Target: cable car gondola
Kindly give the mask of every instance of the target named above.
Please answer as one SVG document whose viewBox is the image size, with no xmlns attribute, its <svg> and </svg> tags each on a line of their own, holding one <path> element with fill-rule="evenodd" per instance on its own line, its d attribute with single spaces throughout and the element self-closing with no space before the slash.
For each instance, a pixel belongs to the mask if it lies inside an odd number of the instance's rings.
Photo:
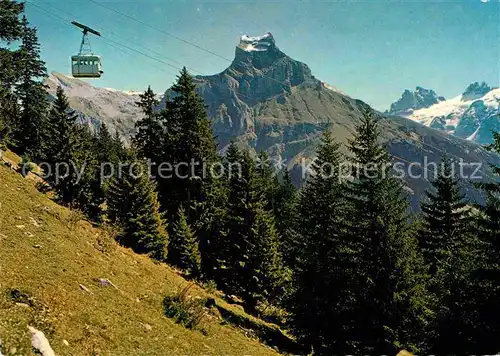
<svg viewBox="0 0 500 356">
<path fill-rule="evenodd" d="M 79 53 L 71 57 L 72 76 L 76 78 L 100 78 L 103 74 L 100 56 L 94 54 L 91 50 L 90 42 L 88 36 L 89 33 L 93 34 L 97 36 L 102 36 L 99 32 L 94 30 L 89 27 L 72 20 L 72 24 L 82 29 L 83 31 L 83 35 Z"/>
</svg>

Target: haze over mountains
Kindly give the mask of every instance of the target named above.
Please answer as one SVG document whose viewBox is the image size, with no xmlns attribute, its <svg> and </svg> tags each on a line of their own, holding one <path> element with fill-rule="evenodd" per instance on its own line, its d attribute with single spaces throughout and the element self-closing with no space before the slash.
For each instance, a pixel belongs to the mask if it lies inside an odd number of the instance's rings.
<svg viewBox="0 0 500 356">
<path fill-rule="evenodd" d="M 483 144 L 490 144 L 493 140 L 492 131 L 500 132 L 500 118 L 499 114 L 500 94 L 500 88 L 492 88 L 484 82 L 480 83 L 476 82 L 469 85 L 462 94 L 448 100 L 441 96 L 437 95 L 434 91 L 418 87 L 412 92 L 405 90 L 400 99 L 391 105 L 387 113 L 405 117 L 435 129 L 441 130 L 461 138 Z"/>
<path fill-rule="evenodd" d="M 367 104 L 362 101 L 350 97 L 314 76 L 307 64 L 294 60 L 279 49 L 271 33 L 256 37 L 243 36 L 235 49 L 235 57 L 230 66 L 220 73 L 208 76 L 196 76 L 195 80 L 200 94 L 204 100 L 222 151 L 232 139 L 254 151 L 265 150 L 283 168 L 291 169 L 297 185 L 302 183 L 301 168 L 314 157 L 315 148 L 322 131 L 330 128 L 339 142 L 346 143 L 353 133 Z M 438 162 L 445 151 L 456 159 L 463 158 L 465 162 L 480 162 L 483 166 L 481 174 L 485 175 L 487 163 L 500 163 L 498 156 L 488 152 L 470 140 L 463 140 L 448 134 L 449 130 L 437 130 L 429 127 L 435 118 L 415 120 L 421 112 L 449 102 L 430 90 L 417 87 L 416 94 L 406 91 L 401 99 L 385 114 L 380 113 L 382 137 L 394 159 L 406 165 L 413 163 Z M 133 135 L 135 121 L 142 116 L 135 104 L 138 94 L 94 87 L 89 84 L 53 72 L 47 81 L 52 94 L 60 83 L 69 97 L 71 106 L 80 113 L 81 119 L 98 128 L 100 120 L 127 138 Z M 458 107 L 467 107 L 461 114 L 476 118 L 468 109 L 474 103 L 477 112 L 481 112 L 481 105 L 474 96 L 481 95 L 485 89 L 472 87 Z M 429 183 L 425 177 L 407 178 L 415 204 Z M 483 101 L 486 111 L 493 110 L 495 99 L 498 111 L 497 92 L 490 90 Z M 469 184 L 466 189 L 472 199 L 481 199 Z M 486 130 L 489 121 L 488 117 L 475 120 Z M 160 97 L 162 106 L 172 92 L 167 91 Z M 415 174 L 425 172 L 423 168 L 414 167 Z M 478 131 L 477 137 L 482 140 L 486 133 Z M 395 115 L 408 115 L 412 115 L 411 120 Z M 431 120 L 427 126 L 419 124 Z"/>
</svg>

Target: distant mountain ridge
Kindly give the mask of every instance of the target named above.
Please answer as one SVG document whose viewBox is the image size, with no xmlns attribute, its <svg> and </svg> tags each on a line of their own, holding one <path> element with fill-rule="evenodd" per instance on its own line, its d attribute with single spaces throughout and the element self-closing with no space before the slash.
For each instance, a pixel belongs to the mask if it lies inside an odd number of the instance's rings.
<svg viewBox="0 0 500 356">
<path fill-rule="evenodd" d="M 500 132 L 500 114 L 499 110 L 500 98 L 500 89 L 490 87 L 484 82 L 474 82 L 468 86 L 462 94 L 454 98 L 448 100 L 428 101 L 428 105 L 423 105 L 412 108 L 407 105 L 402 105 L 401 99 L 394 103 L 387 112 L 410 119 L 435 129 L 441 130 L 449 134 L 484 145 L 492 143 L 493 139 L 492 131 Z M 408 90 L 405 90 L 403 97 L 406 97 Z"/>
<path fill-rule="evenodd" d="M 470 84 L 462 94 L 462 96 L 461 100 L 464 101 L 469 101 L 478 99 L 482 97 L 492 90 L 494 88 L 492 88 L 484 82 L 480 84 L 479 82 L 475 82 L 471 84 Z"/>
<path fill-rule="evenodd" d="M 401 115 L 399 116 L 407 115 L 418 109 L 427 108 L 437 103 L 445 100 L 445 98 L 437 95 L 435 91 L 418 86 L 412 93 L 410 90 L 406 89 L 403 93 L 400 99 L 392 104 L 390 108 L 386 113 L 393 115 Z"/>
</svg>

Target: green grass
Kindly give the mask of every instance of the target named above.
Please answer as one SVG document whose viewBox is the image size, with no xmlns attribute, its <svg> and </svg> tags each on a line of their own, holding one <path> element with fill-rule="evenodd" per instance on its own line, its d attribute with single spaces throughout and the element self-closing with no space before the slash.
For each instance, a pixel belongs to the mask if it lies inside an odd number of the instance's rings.
<svg viewBox="0 0 500 356">
<path fill-rule="evenodd" d="M 165 316 L 163 305 L 164 297 L 174 295 L 189 283 L 168 265 L 155 263 L 148 258 L 116 245 L 109 232 L 95 228 L 86 221 L 75 222 L 75 213 L 59 206 L 37 191 L 34 183 L 0 164 L 0 337 L 4 354 L 14 351 L 19 355 L 32 355 L 27 325 L 34 326 L 45 333 L 57 355 L 196 355 L 278 355 L 275 350 L 259 342 L 258 336 L 246 336 L 241 327 L 227 322 L 228 316 L 209 315 L 204 325 L 205 333 L 189 329 Z M 249 316 L 237 307 L 228 304 L 216 297 L 217 305 L 238 317 L 238 323 L 242 323 L 242 319 L 259 326 L 259 330 L 276 327 Z M 195 284 L 188 292 L 194 297 L 209 298 L 208 293 Z M 99 278 L 109 279 L 117 288 L 99 285 Z M 85 285 L 92 294 L 83 290 L 79 285 Z M 9 154 L 9 159 L 17 158 Z M 69 346 L 63 344 L 65 339 Z"/>
</svg>

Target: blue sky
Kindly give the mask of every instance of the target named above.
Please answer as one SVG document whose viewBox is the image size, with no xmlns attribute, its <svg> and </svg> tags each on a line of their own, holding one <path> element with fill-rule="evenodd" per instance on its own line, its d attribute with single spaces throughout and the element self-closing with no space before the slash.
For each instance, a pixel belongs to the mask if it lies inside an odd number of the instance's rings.
<svg viewBox="0 0 500 356">
<path fill-rule="evenodd" d="M 439 94 L 448 98 L 460 94 L 472 81 L 485 81 L 493 86 L 499 86 L 500 68 L 500 3 L 496 0 L 426 1 L 392 0 L 338 1 L 247 1 L 115 0 L 95 0 L 229 59 L 233 58 L 236 44 L 242 34 L 259 35 L 269 32 L 274 34 L 278 47 L 293 58 L 307 63 L 316 77 L 342 90 L 351 96 L 364 100 L 378 109 L 385 109 L 407 88 L 412 89 L 417 85 L 433 89 Z M 29 0 L 54 14 L 69 20 L 76 20 L 99 30 L 105 37 L 180 67 L 167 57 L 205 74 L 216 74 L 229 66 L 228 62 L 103 8 L 87 0 Z M 172 84 L 177 73 L 176 69 L 94 36 L 91 40 L 93 51 L 102 55 L 104 74 L 102 79 L 90 81 L 96 86 L 117 88 L 123 90 L 143 90 L 150 84 L 155 91 L 162 92 Z M 38 28 L 43 58 L 47 63 L 48 70 L 69 74 L 69 57 L 78 52 L 81 33 L 71 25 L 51 17 L 28 2 L 26 12 L 30 22 Z M 155 52 L 147 52 L 144 47 Z"/>
</svg>

